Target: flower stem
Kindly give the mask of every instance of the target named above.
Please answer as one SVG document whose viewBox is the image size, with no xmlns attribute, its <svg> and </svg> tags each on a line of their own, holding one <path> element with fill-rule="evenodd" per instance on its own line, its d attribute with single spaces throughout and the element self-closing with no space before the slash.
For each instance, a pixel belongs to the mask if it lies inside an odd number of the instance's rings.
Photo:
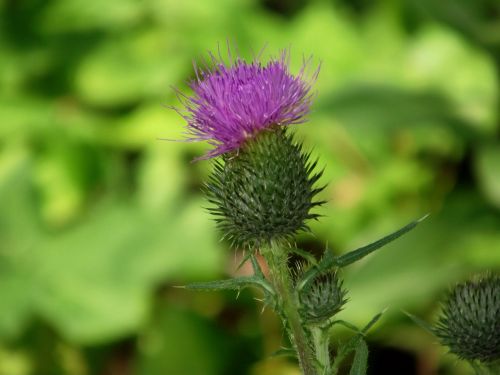
<svg viewBox="0 0 500 375">
<path fill-rule="evenodd" d="M 471 366 L 474 370 L 476 375 L 495 375 L 499 373 L 500 369 L 500 363 L 496 363 L 484 364 L 473 362 L 469 362 Z"/>
<path fill-rule="evenodd" d="M 278 296 L 278 304 L 277 308 L 283 320 L 288 332 L 292 344 L 297 352 L 299 363 L 304 375 L 318 375 L 315 364 L 311 346 L 309 342 L 302 324 L 298 309 L 298 299 L 293 289 L 290 271 L 287 265 L 288 256 L 285 250 L 276 243 L 272 243 L 269 247 L 261 249 L 262 254 L 268 263 L 271 281 L 273 284 Z"/>
<path fill-rule="evenodd" d="M 340 352 L 335 356 L 332 366 L 331 364 L 330 374 L 328 375 L 337 375 L 339 371 L 340 367 L 340 366 L 346 355 L 344 352 Z"/>
<path fill-rule="evenodd" d="M 485 366 L 487 370 L 489 375 L 495 375 L 500 373 L 500 362 L 495 362 L 497 363 L 493 363 L 486 365 Z"/>
<path fill-rule="evenodd" d="M 311 328 L 311 332 L 313 340 L 315 350 L 316 358 L 319 363 L 321 367 L 321 375 L 330 374 L 330 360 L 329 343 L 329 339 L 327 334 L 324 333 L 328 332 L 322 329 L 324 328 L 317 326 Z"/>
</svg>

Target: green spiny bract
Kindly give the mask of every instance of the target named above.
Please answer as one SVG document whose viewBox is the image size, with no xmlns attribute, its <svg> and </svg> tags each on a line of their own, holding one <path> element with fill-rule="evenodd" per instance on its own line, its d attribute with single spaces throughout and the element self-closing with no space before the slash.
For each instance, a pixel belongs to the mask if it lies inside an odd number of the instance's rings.
<svg viewBox="0 0 500 375">
<path fill-rule="evenodd" d="M 293 136 L 284 128 L 274 127 L 258 134 L 254 139 L 247 141 L 243 147 L 233 153 L 223 155 L 223 161 L 216 161 L 213 172 L 207 186 L 208 199 L 215 207 L 208 209 L 215 215 L 218 226 L 226 238 L 236 245 L 254 248 L 267 245 L 274 241 L 288 240 L 299 231 L 307 229 L 306 220 L 319 217 L 310 210 L 324 202 L 313 200 L 322 189 L 314 186 L 323 173 L 313 173 L 318 161 L 310 162 L 310 154 L 303 152 L 302 145 L 294 141 Z"/>
<path fill-rule="evenodd" d="M 457 285 L 451 292 L 445 304 L 435 332 L 445 346 L 449 347 L 451 352 L 463 359 L 471 361 L 479 361 L 485 363 L 489 363 L 500 360 L 500 276 L 489 276 L 475 281 L 470 281 Z"/>
<path fill-rule="evenodd" d="M 317 276 L 313 279 L 306 283 L 299 293 L 299 297 L 302 306 L 301 315 L 305 322 L 315 324 L 320 324 L 327 321 L 341 310 L 346 302 L 346 291 L 342 288 L 342 283 L 337 276 L 336 272 L 332 271 L 328 271 Z"/>
</svg>

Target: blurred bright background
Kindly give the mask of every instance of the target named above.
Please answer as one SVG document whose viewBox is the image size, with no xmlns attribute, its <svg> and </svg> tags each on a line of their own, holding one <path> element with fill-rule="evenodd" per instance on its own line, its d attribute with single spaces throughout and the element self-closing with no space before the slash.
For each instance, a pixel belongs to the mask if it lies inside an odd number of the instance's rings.
<svg viewBox="0 0 500 375">
<path fill-rule="evenodd" d="M 374 240 L 431 211 L 431 217 L 409 235 L 342 273 L 351 292 L 343 318 L 361 326 L 387 306 L 389 311 L 370 335 L 370 374 L 429 375 L 468 374 L 468 368 L 449 355 L 429 335 L 404 316 L 402 308 L 432 322 L 439 308 L 438 299 L 456 282 L 476 272 L 500 268 L 500 126 L 499 115 L 500 49 L 500 3 L 496 0 L 182 0 L 0 0 L 0 375 L 298 375 L 292 360 L 268 357 L 285 344 L 278 319 L 257 301 L 258 293 L 197 293 L 171 287 L 189 282 L 227 277 L 234 273 L 241 254 L 221 242 L 200 189 L 210 169 L 210 162 L 190 163 L 207 149 L 205 145 L 163 141 L 158 138 L 182 139 L 183 119 L 165 106 L 178 105 L 172 85 L 187 91 L 185 82 L 193 75 L 192 61 L 200 61 L 230 39 L 242 56 L 250 56 L 265 46 L 263 60 L 290 46 L 294 73 L 310 54 L 315 64 L 323 64 L 316 88 L 318 94 L 309 123 L 295 127 L 299 135 L 320 159 L 328 186 L 323 197 L 330 202 L 319 211 L 325 217 L 311 225 L 315 235 L 300 235 L 299 245 L 318 254 L 327 246 L 338 254 Z M 333 341 L 347 337 L 348 332 L 338 331 Z"/>
</svg>

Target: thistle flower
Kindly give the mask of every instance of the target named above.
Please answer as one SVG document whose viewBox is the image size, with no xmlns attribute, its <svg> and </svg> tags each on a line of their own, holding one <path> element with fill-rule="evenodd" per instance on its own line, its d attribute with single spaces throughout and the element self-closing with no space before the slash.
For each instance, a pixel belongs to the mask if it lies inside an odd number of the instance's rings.
<svg viewBox="0 0 500 375">
<path fill-rule="evenodd" d="M 312 98 L 310 91 L 312 83 L 316 79 L 318 70 L 307 80 L 305 76 L 309 61 L 305 61 L 299 73 L 295 76 L 289 72 L 289 53 L 285 49 L 277 59 L 272 59 L 265 65 L 255 60 L 250 63 L 246 62 L 239 57 L 229 65 L 212 55 L 213 68 L 200 69 L 196 68 L 196 79 L 189 83 L 194 93 L 190 98 L 180 93 L 179 97 L 185 107 L 185 111 L 177 110 L 187 122 L 186 136 L 189 141 L 206 141 L 214 147 L 202 158 L 211 158 L 227 152 L 239 149 L 247 139 L 253 138 L 264 129 L 274 126 L 283 126 L 302 123 L 309 111 Z"/>
<path fill-rule="evenodd" d="M 342 282 L 334 271 L 330 271 L 319 275 L 312 280 L 300 291 L 299 296 L 302 306 L 301 314 L 304 320 L 309 323 L 323 323 L 341 311 L 346 302 L 346 292 L 342 286 Z"/>
<path fill-rule="evenodd" d="M 444 345 L 449 347 L 451 352 L 463 359 L 471 361 L 479 361 L 485 363 L 490 363 L 500 360 L 500 276 L 488 276 L 481 279 L 466 282 L 458 285 L 453 289 L 444 305 L 443 310 L 435 331 L 436 334 Z"/>
<path fill-rule="evenodd" d="M 233 244 L 253 248 L 267 245 L 274 241 L 289 240 L 297 231 L 307 229 L 306 220 L 318 218 L 319 214 L 311 213 L 311 209 L 324 203 L 314 199 L 323 188 L 314 186 L 323 173 L 313 173 L 317 162 L 309 162 L 309 154 L 303 153 L 301 145 L 295 142 L 286 128 L 272 128 L 263 132 L 241 149 L 236 158 L 225 154 L 222 161 L 218 160 L 207 186 L 207 193 L 209 200 L 216 207 L 209 209 L 216 217 L 217 224 L 224 234 Z"/>
</svg>

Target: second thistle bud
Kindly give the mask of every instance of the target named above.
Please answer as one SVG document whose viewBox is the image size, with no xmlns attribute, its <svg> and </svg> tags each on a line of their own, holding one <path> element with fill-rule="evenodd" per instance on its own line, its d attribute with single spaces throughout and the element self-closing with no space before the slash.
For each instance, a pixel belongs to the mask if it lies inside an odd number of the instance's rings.
<svg viewBox="0 0 500 375">
<path fill-rule="evenodd" d="M 331 272 L 320 274 L 306 284 L 300 292 L 299 296 L 302 306 L 301 314 L 304 320 L 309 323 L 320 323 L 325 322 L 339 312 L 347 301 L 346 298 L 346 291 L 342 288 L 342 283 L 335 272 Z"/>
<path fill-rule="evenodd" d="M 500 360 L 500 276 L 489 276 L 475 281 L 469 281 L 458 285 L 453 289 L 444 305 L 441 317 L 435 330 L 436 334 L 444 345 L 449 347 L 452 352 L 462 359 L 487 363 L 495 362 Z"/>
<path fill-rule="evenodd" d="M 303 152 L 302 146 L 294 141 L 290 133 L 285 128 L 273 127 L 260 133 L 235 152 L 224 155 L 224 161 L 216 163 L 211 179 L 207 186 L 209 200 L 216 206 L 210 211 L 217 216 L 218 225 L 224 234 L 233 244 L 251 247 L 264 246 L 276 240 L 286 240 L 293 236 L 296 232 L 307 228 L 306 221 L 319 216 L 311 212 L 312 208 L 323 203 L 314 200 L 317 193 L 323 189 L 314 186 L 322 174 L 313 172 L 316 163 L 309 162 L 309 155 Z"/>
</svg>

